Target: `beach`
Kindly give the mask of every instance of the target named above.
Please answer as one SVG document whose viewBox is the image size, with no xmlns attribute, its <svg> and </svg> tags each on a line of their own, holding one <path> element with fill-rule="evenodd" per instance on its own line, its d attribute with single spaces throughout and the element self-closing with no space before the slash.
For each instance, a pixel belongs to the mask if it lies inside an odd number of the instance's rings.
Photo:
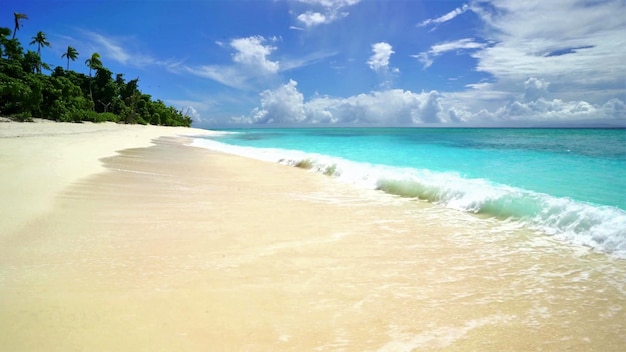
<svg viewBox="0 0 626 352">
<path fill-rule="evenodd" d="M 287 166 L 240 157 L 191 146 L 193 136 L 211 134 L 206 130 L 108 124 L 65 124 L 39 121 L 35 123 L 0 123 L 0 287 L 0 350 L 13 351 L 207 351 L 620 351 L 626 344 L 626 261 L 576 247 L 567 246 L 512 224 L 339 183 L 330 177 Z"/>
</svg>

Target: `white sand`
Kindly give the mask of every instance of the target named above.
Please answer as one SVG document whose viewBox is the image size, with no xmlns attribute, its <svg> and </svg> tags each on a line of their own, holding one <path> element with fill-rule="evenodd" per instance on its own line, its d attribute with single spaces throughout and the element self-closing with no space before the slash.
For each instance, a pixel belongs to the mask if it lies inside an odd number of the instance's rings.
<svg viewBox="0 0 626 352">
<path fill-rule="evenodd" d="M 123 125 L 111 123 L 58 123 L 48 120 L 36 119 L 33 123 L 0 122 L 0 199 L 0 227 L 3 233 L 11 233 L 34 217 L 49 209 L 56 194 L 73 182 L 87 176 L 104 170 L 100 158 L 115 155 L 118 150 L 151 146 L 153 139 L 163 136 L 179 136 L 208 135 L 210 131 L 190 128 L 131 125 Z"/>
</svg>

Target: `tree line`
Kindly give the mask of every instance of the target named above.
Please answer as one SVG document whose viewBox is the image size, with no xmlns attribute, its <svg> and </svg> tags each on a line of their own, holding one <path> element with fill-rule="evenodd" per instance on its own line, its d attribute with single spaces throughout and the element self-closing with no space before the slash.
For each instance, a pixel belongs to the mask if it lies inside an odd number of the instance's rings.
<svg viewBox="0 0 626 352">
<path fill-rule="evenodd" d="M 126 81 L 121 73 L 116 75 L 104 66 L 98 53 L 92 53 L 84 62 L 89 69 L 88 75 L 70 70 L 70 63 L 78 59 L 80 53 L 70 45 L 60 58 L 67 60 L 66 67 L 57 66 L 53 69 L 41 60 L 41 50 L 51 46 L 42 30 L 35 34 L 29 45 L 36 45 L 36 51 L 26 50 L 15 36 L 23 21 L 29 19 L 26 14 L 14 13 L 14 28 L 0 27 L 0 116 L 5 116 L 22 121 L 28 121 L 35 117 L 66 122 L 78 122 L 85 121 L 98 122 L 109 121 L 132 124 L 145 124 L 175 126 L 190 126 L 193 120 L 184 112 L 167 105 L 161 100 L 153 100 L 150 95 L 142 93 L 138 87 L 139 78 Z"/>
</svg>

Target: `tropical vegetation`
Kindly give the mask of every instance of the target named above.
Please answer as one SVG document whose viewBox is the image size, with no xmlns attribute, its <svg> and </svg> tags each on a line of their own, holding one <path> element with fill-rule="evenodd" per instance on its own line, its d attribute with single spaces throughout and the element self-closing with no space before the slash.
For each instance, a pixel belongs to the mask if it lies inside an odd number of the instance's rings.
<svg viewBox="0 0 626 352">
<path fill-rule="evenodd" d="M 62 54 L 62 59 L 64 56 L 67 60 L 67 66 L 66 70 L 70 71 L 69 70 L 69 66 L 70 60 L 73 61 L 74 61 L 77 59 L 78 55 L 78 51 L 74 48 L 72 46 L 68 46 L 66 52 Z"/>
<path fill-rule="evenodd" d="M 15 34 L 22 26 L 22 21 L 28 19 L 27 14 L 14 12 L 14 31 L 7 27 L 0 27 L 0 115 L 23 121 L 39 118 L 68 122 L 90 121 L 95 122 L 110 121 L 122 123 L 132 123 L 175 126 L 190 126 L 193 120 L 185 113 L 167 105 L 161 100 L 153 100 L 151 96 L 140 91 L 138 86 L 139 78 L 126 81 L 123 74 L 115 74 L 104 66 L 99 53 L 91 53 L 85 61 L 89 74 L 80 73 L 69 69 L 70 61 L 76 61 L 80 53 L 70 45 L 58 60 L 66 60 L 66 67 L 56 66 L 53 70 L 48 63 L 42 62 L 41 50 L 51 46 L 44 31 L 40 31 L 35 34 L 29 44 L 37 46 L 37 51 L 25 50 Z"/>
</svg>

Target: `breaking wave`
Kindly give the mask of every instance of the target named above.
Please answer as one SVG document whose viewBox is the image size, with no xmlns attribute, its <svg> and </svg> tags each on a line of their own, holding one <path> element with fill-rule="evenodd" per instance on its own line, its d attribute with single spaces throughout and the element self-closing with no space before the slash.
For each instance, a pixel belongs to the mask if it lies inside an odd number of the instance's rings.
<svg viewBox="0 0 626 352">
<path fill-rule="evenodd" d="M 234 146 L 204 139 L 196 139 L 194 145 L 210 149 L 267 161 L 280 163 L 293 166 L 307 164 L 307 169 L 336 177 L 340 181 L 380 190 L 393 195 L 424 200 L 456 210 L 481 214 L 503 220 L 519 221 L 529 228 L 542 232 L 573 244 L 583 245 L 620 258 L 626 258 L 626 211 L 615 207 L 592 204 L 495 183 L 485 179 L 470 179 L 456 173 L 448 172 L 435 172 L 430 170 L 394 167 L 356 162 L 340 158 L 291 150 Z"/>
</svg>

